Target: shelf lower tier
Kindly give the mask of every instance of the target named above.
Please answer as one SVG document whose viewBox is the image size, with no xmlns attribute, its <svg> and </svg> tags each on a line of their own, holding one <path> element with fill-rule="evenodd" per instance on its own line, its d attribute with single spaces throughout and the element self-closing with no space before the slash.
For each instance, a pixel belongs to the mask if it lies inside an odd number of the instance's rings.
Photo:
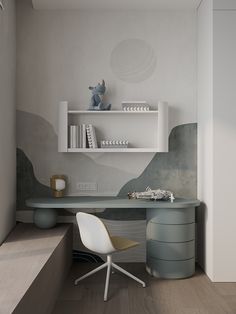
<svg viewBox="0 0 236 314">
<path fill-rule="evenodd" d="M 90 114 L 88 115 L 94 114 L 98 115 L 104 114 L 108 115 L 119 114 L 158 114 L 158 110 L 139 111 L 132 111 L 116 110 L 104 111 L 106 110 L 101 111 L 91 110 L 92 111 L 86 110 L 68 110 L 68 114 Z"/>
<path fill-rule="evenodd" d="M 66 152 L 75 153 L 102 153 L 107 152 L 111 153 L 116 152 L 114 153 L 132 152 L 136 153 L 139 152 L 145 152 L 154 153 L 158 152 L 158 148 L 98 148 L 94 149 L 86 148 L 68 148 L 68 151 Z"/>
</svg>

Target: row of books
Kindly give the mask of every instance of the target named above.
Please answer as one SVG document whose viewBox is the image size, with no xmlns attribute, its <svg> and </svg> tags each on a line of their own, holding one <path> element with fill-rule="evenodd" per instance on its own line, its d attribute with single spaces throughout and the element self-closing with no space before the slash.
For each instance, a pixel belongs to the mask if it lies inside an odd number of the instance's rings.
<svg viewBox="0 0 236 314">
<path fill-rule="evenodd" d="M 70 125 L 69 128 L 69 147 L 72 148 L 98 148 L 96 134 L 94 126 L 91 124 L 85 125 L 87 124 L 82 124 L 80 125 Z"/>
</svg>

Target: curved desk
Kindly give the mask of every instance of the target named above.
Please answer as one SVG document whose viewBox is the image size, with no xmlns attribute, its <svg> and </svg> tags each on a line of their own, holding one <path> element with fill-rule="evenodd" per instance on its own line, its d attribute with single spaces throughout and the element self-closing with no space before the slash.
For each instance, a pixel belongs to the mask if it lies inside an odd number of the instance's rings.
<svg viewBox="0 0 236 314">
<path fill-rule="evenodd" d="M 192 276 L 195 271 L 195 207 L 200 206 L 200 201 L 196 200 L 177 199 L 172 203 L 169 201 L 132 200 L 126 198 L 112 197 L 65 197 L 63 198 L 35 198 L 26 200 L 26 205 L 38 209 L 49 209 L 63 208 L 73 213 L 78 212 L 78 209 L 99 208 L 122 208 L 126 209 L 133 208 L 146 208 L 147 212 L 147 228 L 146 232 L 147 244 L 147 257 L 146 268 L 149 273 L 155 277 L 170 278 L 184 278 Z"/>
</svg>

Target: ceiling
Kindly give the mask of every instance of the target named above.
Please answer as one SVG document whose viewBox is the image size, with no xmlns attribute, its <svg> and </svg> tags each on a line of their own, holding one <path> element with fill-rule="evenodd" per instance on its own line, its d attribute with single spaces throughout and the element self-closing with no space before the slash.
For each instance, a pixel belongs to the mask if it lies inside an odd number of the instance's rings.
<svg viewBox="0 0 236 314">
<path fill-rule="evenodd" d="M 93 10 L 146 10 L 183 10 L 196 9 L 202 0 L 32 0 L 33 6 L 35 9 L 50 10 L 73 10 L 77 9 L 86 10 L 92 9 Z"/>
</svg>

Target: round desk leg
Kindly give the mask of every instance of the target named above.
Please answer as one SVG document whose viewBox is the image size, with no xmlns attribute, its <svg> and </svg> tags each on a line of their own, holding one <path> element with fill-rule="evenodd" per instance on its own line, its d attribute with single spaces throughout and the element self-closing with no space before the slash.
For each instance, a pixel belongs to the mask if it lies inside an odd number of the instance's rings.
<svg viewBox="0 0 236 314">
<path fill-rule="evenodd" d="M 155 277 L 174 279 L 185 278 L 192 276 L 195 271 L 195 208 L 180 208 L 166 209 L 159 208 L 155 209 L 147 209 L 147 261 L 146 268 L 149 274 L 153 275 Z"/>
<path fill-rule="evenodd" d="M 37 208 L 39 209 L 35 209 L 34 214 L 33 221 L 34 219 L 34 224 L 38 227 L 42 229 L 48 229 L 52 228 L 56 225 L 57 221 L 57 212 L 55 209 L 47 208 Z"/>
</svg>

